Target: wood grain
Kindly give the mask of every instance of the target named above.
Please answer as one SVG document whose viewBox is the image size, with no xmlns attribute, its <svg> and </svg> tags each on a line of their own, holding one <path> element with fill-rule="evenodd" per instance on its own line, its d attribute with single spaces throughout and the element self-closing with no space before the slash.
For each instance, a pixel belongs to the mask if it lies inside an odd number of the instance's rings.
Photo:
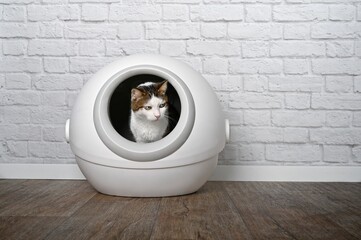
<svg viewBox="0 0 361 240">
<path fill-rule="evenodd" d="M 245 182 L 209 182 L 196 193 L 184 196 L 164 198 L 130 198 L 109 196 L 98 193 L 85 181 L 16 180 L 0 180 L 0 239 L 147 239 L 158 240 L 163 239 L 272 239 L 361 239 L 361 183 L 299 183 Z"/>
</svg>

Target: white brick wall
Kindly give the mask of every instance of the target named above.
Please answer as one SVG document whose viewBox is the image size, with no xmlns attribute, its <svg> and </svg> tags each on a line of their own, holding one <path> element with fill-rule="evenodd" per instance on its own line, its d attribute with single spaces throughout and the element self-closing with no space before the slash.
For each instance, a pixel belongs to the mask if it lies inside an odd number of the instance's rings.
<svg viewBox="0 0 361 240">
<path fill-rule="evenodd" d="M 220 164 L 279 165 L 361 165 L 361 2 L 357 0 L 161 0 L 154 1 L 148 0 L 70 0 L 66 1 L 32 0 L 2 0 L 0 7 L 0 163 L 74 163 L 74 157 L 64 139 L 64 122 L 69 116 L 76 97 L 86 80 L 95 72 L 118 57 L 139 53 L 159 53 L 180 59 L 202 73 L 216 91 L 226 116 L 231 122 L 231 141 L 221 154 Z"/>
</svg>

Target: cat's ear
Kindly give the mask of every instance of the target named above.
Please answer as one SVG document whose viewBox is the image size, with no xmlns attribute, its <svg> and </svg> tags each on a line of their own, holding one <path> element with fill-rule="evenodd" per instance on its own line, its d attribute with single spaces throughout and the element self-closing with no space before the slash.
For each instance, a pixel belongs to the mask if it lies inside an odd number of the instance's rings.
<svg viewBox="0 0 361 240">
<path fill-rule="evenodd" d="M 158 91 L 159 95 L 163 96 L 164 95 L 165 95 L 167 88 L 168 81 L 164 81 L 160 83 L 159 86 Z"/>
<path fill-rule="evenodd" d="M 136 88 L 133 88 L 131 91 L 131 100 L 134 101 L 140 98 L 144 95 L 144 94 L 145 93 L 140 90 Z"/>
</svg>

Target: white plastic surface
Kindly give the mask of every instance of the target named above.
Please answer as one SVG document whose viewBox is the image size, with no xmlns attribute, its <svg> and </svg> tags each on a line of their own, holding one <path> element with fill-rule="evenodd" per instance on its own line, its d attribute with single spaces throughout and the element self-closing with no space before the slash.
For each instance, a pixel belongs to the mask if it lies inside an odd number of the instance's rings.
<svg viewBox="0 0 361 240">
<path fill-rule="evenodd" d="M 225 143 L 229 138 L 229 124 L 224 118 L 218 98 L 209 84 L 201 75 L 185 63 L 160 55 L 133 55 L 114 62 L 106 66 L 94 75 L 86 84 L 78 96 L 73 108 L 70 121 L 67 120 L 66 137 L 76 158 L 81 170 L 91 184 L 99 191 L 110 195 L 131 196 L 165 196 L 185 194 L 193 192 L 201 187 L 212 173 L 217 163 L 219 152 L 223 150 Z M 124 69 L 147 65 L 165 69 L 181 79 L 190 93 L 194 103 L 193 107 L 195 112 L 194 123 L 190 133 L 184 143 L 171 151 L 169 155 L 153 161 L 136 161 L 128 154 L 129 158 L 120 157 L 115 150 L 109 149 L 99 136 L 94 123 L 94 107 L 98 94 L 107 81 Z M 174 141 L 171 137 L 166 136 L 163 140 Z M 139 150 L 146 145 L 139 144 Z M 136 159 L 137 150 L 133 154 Z M 182 99 L 186 101 L 190 99 Z"/>
<path fill-rule="evenodd" d="M 69 127 L 70 125 L 70 119 L 68 119 L 66 120 L 65 129 L 65 137 L 68 144 L 70 141 Z"/>
</svg>

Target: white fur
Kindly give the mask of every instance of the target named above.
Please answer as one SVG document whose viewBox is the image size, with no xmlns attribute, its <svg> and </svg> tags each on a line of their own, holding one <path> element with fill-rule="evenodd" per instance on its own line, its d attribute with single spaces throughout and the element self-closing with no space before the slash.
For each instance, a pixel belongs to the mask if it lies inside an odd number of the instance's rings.
<svg viewBox="0 0 361 240">
<path fill-rule="evenodd" d="M 164 135 L 167 129 L 168 125 L 168 120 L 165 116 L 167 113 L 167 107 L 159 108 L 159 105 L 163 103 L 163 100 L 157 97 L 153 96 L 151 98 L 145 106 L 150 106 L 153 108 L 150 110 L 146 110 L 144 107 L 135 112 L 131 111 L 131 116 L 130 127 L 133 134 L 135 138 L 136 142 L 140 142 L 144 143 L 156 141 L 161 139 Z M 157 120 L 157 116 L 159 117 Z"/>
</svg>

